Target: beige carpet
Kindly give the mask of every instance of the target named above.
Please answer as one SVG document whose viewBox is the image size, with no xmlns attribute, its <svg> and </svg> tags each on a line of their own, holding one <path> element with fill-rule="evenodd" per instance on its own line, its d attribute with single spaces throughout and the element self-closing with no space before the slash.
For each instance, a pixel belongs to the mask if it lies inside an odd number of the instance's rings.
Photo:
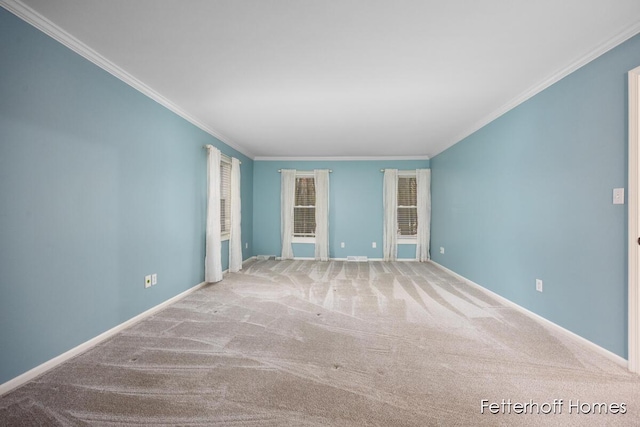
<svg viewBox="0 0 640 427">
<path fill-rule="evenodd" d="M 640 377 L 578 343 L 495 301 L 482 292 L 455 279 L 428 263 L 365 263 L 294 261 L 255 261 L 241 273 L 227 275 L 221 283 L 209 285 L 0 399 L 0 425 L 142 425 L 335 426 L 368 425 L 390 426 L 461 425 L 640 425 Z"/>
</svg>

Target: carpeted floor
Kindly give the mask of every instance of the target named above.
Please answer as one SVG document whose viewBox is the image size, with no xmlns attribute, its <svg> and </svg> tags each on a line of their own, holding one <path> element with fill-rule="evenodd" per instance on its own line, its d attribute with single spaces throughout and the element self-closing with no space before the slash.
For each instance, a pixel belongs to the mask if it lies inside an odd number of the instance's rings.
<svg viewBox="0 0 640 427">
<path fill-rule="evenodd" d="M 244 272 L 226 275 L 221 283 L 209 285 L 0 399 L 0 425 L 115 425 L 362 426 L 580 425 L 640 425 L 640 377 L 571 339 L 544 326 L 450 276 L 429 263 L 364 263 L 296 261 L 257 261 L 246 266 Z"/>
</svg>

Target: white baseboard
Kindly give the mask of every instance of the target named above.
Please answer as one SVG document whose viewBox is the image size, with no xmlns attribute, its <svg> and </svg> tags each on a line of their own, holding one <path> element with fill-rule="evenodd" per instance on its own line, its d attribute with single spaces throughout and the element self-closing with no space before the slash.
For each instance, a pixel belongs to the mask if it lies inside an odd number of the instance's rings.
<svg viewBox="0 0 640 427">
<path fill-rule="evenodd" d="M 87 341 L 48 361 L 0 385 L 0 396 L 1 396 L 37 377 L 43 374 L 49 370 L 84 352 L 145 318 L 150 316 L 169 305 L 183 298 L 207 284 L 203 282 L 153 307 Z"/>
<path fill-rule="evenodd" d="M 417 260 L 413 258 L 402 258 L 397 260 L 393 262 L 417 262 Z M 294 257 L 293 260 L 300 260 L 313 261 L 316 259 L 312 257 Z M 367 261 L 357 261 L 360 262 L 383 261 L 383 259 L 382 258 L 368 258 Z M 347 261 L 349 260 L 345 257 L 343 258 L 330 258 L 331 261 Z M 275 260 L 280 261 L 284 260 L 280 257 L 275 256 Z"/>
<path fill-rule="evenodd" d="M 86 351 L 116 334 L 173 303 L 185 297 L 207 284 L 203 282 L 163 302 L 97 336 L 38 366 L 0 385 L 0 397 L 5 394 L 72 358 Z M 576 340 L 609 359 L 624 367 L 628 367 L 627 360 L 596 344 L 517 304 L 499 295 L 439 264 L 430 259 L 433 265 L 487 294 L 502 303 L 517 310 L 531 318 L 562 333 L 572 339 Z M 251 256 L 242 264 L 257 258 Z M 347 259 L 333 258 L 332 260 L 345 261 Z M 381 261 L 381 259 L 369 259 L 369 261 Z M 295 258 L 299 260 L 308 258 Z"/>
<path fill-rule="evenodd" d="M 470 285 L 482 291 L 507 306 L 513 308 L 544 325 L 552 328 L 573 340 L 575 340 L 586 346 L 623 367 L 628 368 L 628 361 L 622 357 L 563 327 L 539 315 L 484 287 L 449 269 L 431 260 L 430 262 L 435 266 Z"/>
<path fill-rule="evenodd" d="M 206 285 L 206 281 L 195 286 L 153 307 L 99 335 L 44 363 L 0 385 L 0 396 L 1 396 L 37 377 L 49 370 L 104 341 L 117 333 L 150 316 L 158 311 L 175 302 Z M 256 258 L 257 257 L 253 256 L 243 261 L 243 264 Z M 228 270 L 224 270 L 223 274 L 228 273 Z"/>
<path fill-rule="evenodd" d="M 316 258 L 308 257 L 294 257 L 293 260 L 305 260 L 314 261 L 315 259 Z M 367 258 L 367 260 L 365 261 L 355 261 L 358 262 L 362 262 L 383 261 L 383 259 L 381 258 Z M 398 259 L 394 262 L 414 262 L 418 260 L 412 259 Z M 343 261 L 347 262 L 348 260 L 346 257 L 344 258 L 330 258 L 330 261 Z M 276 260 L 283 260 L 279 257 L 276 257 Z"/>
</svg>

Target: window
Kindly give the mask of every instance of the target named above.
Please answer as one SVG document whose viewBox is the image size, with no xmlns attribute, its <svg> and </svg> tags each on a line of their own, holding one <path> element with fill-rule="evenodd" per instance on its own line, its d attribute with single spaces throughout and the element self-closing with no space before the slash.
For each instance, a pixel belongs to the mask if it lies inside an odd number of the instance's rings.
<svg viewBox="0 0 640 427">
<path fill-rule="evenodd" d="M 295 192 L 294 211 L 293 237 L 299 242 L 309 238 L 313 239 L 315 236 L 316 223 L 315 222 L 315 206 L 316 202 L 315 183 L 313 175 L 298 173 L 296 177 Z"/>
<path fill-rule="evenodd" d="M 221 234 L 222 239 L 226 240 L 229 239 L 231 224 L 231 199 L 230 195 L 231 191 L 230 185 L 231 171 L 231 164 L 230 159 L 223 155 L 220 165 L 220 212 Z"/>
<path fill-rule="evenodd" d="M 398 211 L 397 209 L 398 239 L 407 239 L 414 240 L 417 236 L 417 226 L 418 222 L 417 215 L 417 185 L 415 173 L 413 174 L 399 172 L 398 176 L 397 199 Z"/>
</svg>

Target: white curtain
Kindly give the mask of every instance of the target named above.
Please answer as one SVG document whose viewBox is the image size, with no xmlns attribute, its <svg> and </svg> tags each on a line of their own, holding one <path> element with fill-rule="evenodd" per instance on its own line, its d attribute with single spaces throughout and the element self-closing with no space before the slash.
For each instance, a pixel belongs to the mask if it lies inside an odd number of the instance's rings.
<svg viewBox="0 0 640 427">
<path fill-rule="evenodd" d="M 328 237 L 329 219 L 328 210 L 329 212 L 329 170 L 324 169 L 322 170 L 314 170 L 314 178 L 316 198 L 315 215 L 316 224 L 315 235 L 315 259 L 322 261 L 329 261 L 329 241 Z"/>
<path fill-rule="evenodd" d="M 383 190 L 384 219 L 383 234 L 383 257 L 384 261 L 393 261 L 397 259 L 397 191 L 398 173 L 397 169 L 385 169 L 384 175 Z"/>
<path fill-rule="evenodd" d="M 416 169 L 417 200 L 417 218 L 418 222 L 417 231 L 416 260 L 422 262 L 430 259 L 430 221 L 431 211 L 430 188 L 430 169 Z"/>
<path fill-rule="evenodd" d="M 281 228 L 282 248 L 281 259 L 292 259 L 293 257 L 292 243 L 294 211 L 296 169 L 281 169 Z"/>
<path fill-rule="evenodd" d="M 221 245 L 220 191 L 220 165 L 221 155 L 219 150 L 211 145 L 207 145 L 208 156 L 207 205 L 206 240 L 205 271 L 205 282 L 218 282 L 222 280 Z"/>
<path fill-rule="evenodd" d="M 231 203 L 230 216 L 231 224 L 229 246 L 229 272 L 237 272 L 241 270 L 243 261 L 241 231 L 241 183 L 240 162 L 237 158 L 232 158 L 231 166 L 230 189 Z"/>
</svg>

